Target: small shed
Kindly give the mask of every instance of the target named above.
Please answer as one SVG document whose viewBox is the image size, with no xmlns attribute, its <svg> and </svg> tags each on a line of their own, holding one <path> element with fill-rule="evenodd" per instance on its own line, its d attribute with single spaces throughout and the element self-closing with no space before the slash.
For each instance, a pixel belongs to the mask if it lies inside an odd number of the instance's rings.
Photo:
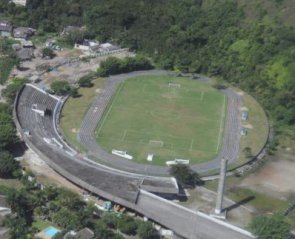
<svg viewBox="0 0 295 239">
<path fill-rule="evenodd" d="M 0 36 L 6 37 L 10 37 L 11 35 L 12 29 L 12 25 L 10 21 L 6 20 L 0 20 Z"/>
<path fill-rule="evenodd" d="M 248 120 L 249 115 L 248 111 L 242 111 L 242 120 L 245 120 L 243 121 Z"/>
</svg>

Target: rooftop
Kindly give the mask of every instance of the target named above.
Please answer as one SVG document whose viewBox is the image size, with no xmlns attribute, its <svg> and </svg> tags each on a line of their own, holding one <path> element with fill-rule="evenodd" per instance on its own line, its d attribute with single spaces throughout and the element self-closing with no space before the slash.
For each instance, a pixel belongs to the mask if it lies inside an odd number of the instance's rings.
<svg viewBox="0 0 295 239">
<path fill-rule="evenodd" d="M 0 20 L 0 31 L 6 31 L 11 32 L 12 30 L 12 25 L 10 21 L 6 20 Z"/>
</svg>

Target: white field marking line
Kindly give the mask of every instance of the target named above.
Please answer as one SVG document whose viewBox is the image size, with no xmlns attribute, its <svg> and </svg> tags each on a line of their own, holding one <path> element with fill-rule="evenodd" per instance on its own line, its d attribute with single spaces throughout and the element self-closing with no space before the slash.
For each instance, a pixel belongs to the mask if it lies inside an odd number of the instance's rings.
<svg viewBox="0 0 295 239">
<path fill-rule="evenodd" d="M 205 92 L 203 90 L 201 93 L 201 101 L 205 100 L 204 99 L 204 96 Z"/>
<path fill-rule="evenodd" d="M 224 94 L 223 107 L 222 105 L 221 117 L 219 131 L 218 142 L 216 150 L 216 154 L 217 153 L 220 147 L 221 142 L 221 138 L 223 129 L 222 129 L 223 127 L 222 126 L 224 125 L 225 111 L 225 103 L 226 97 Z"/>
<path fill-rule="evenodd" d="M 120 86 L 120 87 L 115 96 L 105 116 L 98 130 L 97 129 L 97 134 L 98 136 L 105 122 L 108 117 L 109 114 L 111 110 L 113 105 L 114 105 L 114 103 L 116 100 L 122 88 L 124 83 L 123 82 Z"/>
<path fill-rule="evenodd" d="M 125 128 L 123 136 L 121 140 L 122 141 L 124 141 L 128 130 L 126 129 Z"/>
<path fill-rule="evenodd" d="M 181 114 L 178 112 L 176 112 L 175 115 L 177 114 L 178 116 L 177 118 L 173 119 L 173 120 L 181 118 L 189 118 L 196 119 L 204 121 L 216 122 L 220 120 L 218 119 L 216 120 L 208 118 L 198 116 L 194 116 L 189 114 Z M 117 110 L 115 111 L 126 111 L 138 113 L 139 112 L 138 109 L 130 107 L 131 108 L 125 107 L 115 106 L 112 108 Z M 143 113 L 154 116 L 155 117 L 166 117 L 164 116 L 159 116 L 153 114 L 156 112 L 161 112 L 170 114 L 174 114 L 175 113 L 170 113 L 173 111 L 168 111 L 160 110 L 156 111 L 152 110 L 153 111 L 145 111 L 140 113 Z"/>
<path fill-rule="evenodd" d="M 194 139 L 192 139 L 191 142 L 190 146 L 190 150 L 188 151 L 192 151 L 193 149 Z"/>
<path fill-rule="evenodd" d="M 144 84 L 142 90 L 142 92 L 145 92 L 146 86 L 146 84 Z"/>
<path fill-rule="evenodd" d="M 125 138 L 124 143 L 127 144 L 138 145 L 142 145 L 147 147 L 150 146 L 149 142 L 147 142 L 143 139 L 139 140 L 126 140 Z M 160 148 L 169 148 L 175 152 L 177 152 L 174 150 L 186 150 L 186 152 L 188 148 L 182 147 L 174 147 L 174 144 L 166 141 L 164 142 L 164 146 Z M 101 136 L 96 136 L 101 139 L 106 139 L 109 141 L 122 142 L 121 139 L 111 137 Z M 214 153 L 216 152 L 200 149 L 192 149 L 196 152 L 201 152 Z M 176 156 L 176 153 L 175 154 Z"/>
</svg>

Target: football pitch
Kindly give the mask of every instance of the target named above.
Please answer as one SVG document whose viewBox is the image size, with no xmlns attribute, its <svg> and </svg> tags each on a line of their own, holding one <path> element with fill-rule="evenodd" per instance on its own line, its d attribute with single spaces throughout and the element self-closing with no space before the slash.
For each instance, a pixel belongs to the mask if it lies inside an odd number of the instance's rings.
<svg viewBox="0 0 295 239">
<path fill-rule="evenodd" d="M 110 152 L 114 149 L 125 151 L 134 157 L 132 161 L 143 163 L 159 165 L 165 165 L 165 161 L 177 159 L 189 159 L 191 164 L 201 163 L 212 159 L 216 156 L 222 145 L 223 131 L 226 108 L 226 95 L 206 84 L 201 83 L 195 80 L 185 78 L 166 76 L 141 76 L 129 79 L 119 85 L 117 90 L 97 127 L 96 134 L 97 142 L 105 149 Z M 153 162 L 147 161 L 148 154 L 154 154 Z"/>
</svg>

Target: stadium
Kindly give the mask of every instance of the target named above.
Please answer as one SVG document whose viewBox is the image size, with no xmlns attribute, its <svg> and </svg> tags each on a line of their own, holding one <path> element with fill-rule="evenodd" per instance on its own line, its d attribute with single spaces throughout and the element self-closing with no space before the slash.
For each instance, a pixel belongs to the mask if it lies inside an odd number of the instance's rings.
<svg viewBox="0 0 295 239">
<path fill-rule="evenodd" d="M 88 155 L 92 155 L 106 162 L 105 164 L 92 160 L 74 149 L 64 140 L 58 126 L 60 111 L 66 99 L 51 95 L 34 85 L 30 84 L 25 85 L 18 94 L 15 103 L 14 116 L 17 128 L 26 144 L 42 158 L 53 169 L 73 183 L 95 194 L 129 208 L 168 228 L 172 228 L 175 233 L 186 238 L 194 238 L 198 235 L 203 235 L 207 238 L 249 238 L 249 234 L 226 223 L 222 223 L 200 212 L 195 212 L 165 199 L 178 195 L 179 191 L 178 185 L 174 178 L 168 177 L 168 167 L 159 165 L 149 165 L 122 158 L 107 151 L 97 143 L 97 138 L 94 132 L 100 129 L 99 121 L 106 116 L 105 112 L 109 105 L 118 85 L 130 78 L 148 75 L 170 77 L 168 72 L 153 70 L 155 71 L 136 72 L 114 76 L 108 79 L 103 92 L 96 99 L 88 111 L 82 123 L 79 133 L 79 140 L 89 151 Z M 227 98 L 226 120 L 221 148 L 218 155 L 212 160 L 191 166 L 196 170 L 206 170 L 219 167 L 219 157 L 223 156 L 233 161 L 238 151 L 239 127 L 239 111 L 237 107 L 239 103 L 239 97 L 229 90 L 223 91 Z M 107 128 L 102 127 L 101 132 Z"/>
</svg>

